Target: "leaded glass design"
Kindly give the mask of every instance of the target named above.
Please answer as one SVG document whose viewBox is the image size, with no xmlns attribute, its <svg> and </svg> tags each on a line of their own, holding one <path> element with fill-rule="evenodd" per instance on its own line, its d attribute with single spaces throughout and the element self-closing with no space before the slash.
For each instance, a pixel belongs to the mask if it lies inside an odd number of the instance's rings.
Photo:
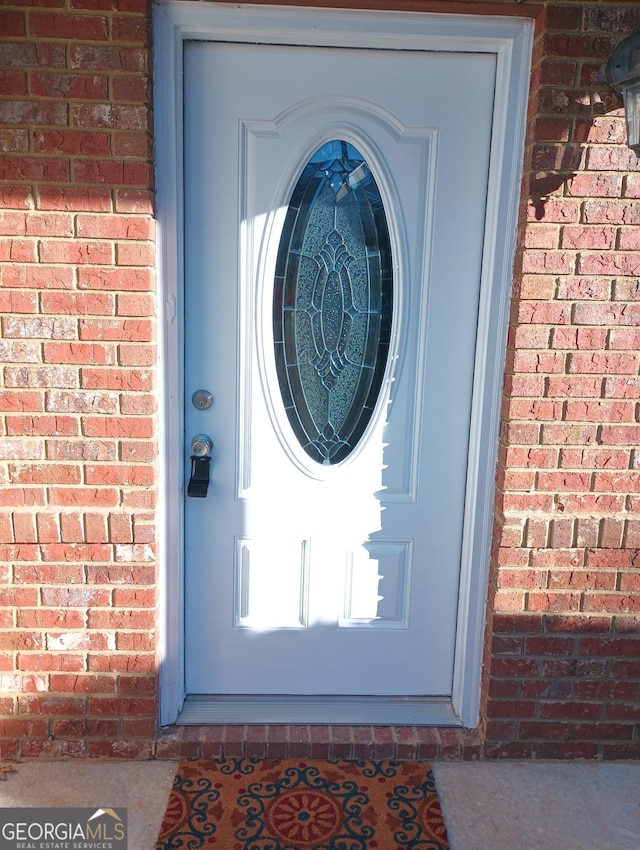
<svg viewBox="0 0 640 850">
<path fill-rule="evenodd" d="M 276 262 L 273 310 L 275 357 L 279 384 L 289 422 L 305 452 L 320 464 L 335 464 L 345 459 L 357 445 L 372 417 L 381 388 L 389 349 L 393 300 L 392 264 L 389 231 L 379 190 L 365 159 L 351 143 L 335 139 L 321 146 L 307 163 L 296 186 L 287 211 Z"/>
</svg>

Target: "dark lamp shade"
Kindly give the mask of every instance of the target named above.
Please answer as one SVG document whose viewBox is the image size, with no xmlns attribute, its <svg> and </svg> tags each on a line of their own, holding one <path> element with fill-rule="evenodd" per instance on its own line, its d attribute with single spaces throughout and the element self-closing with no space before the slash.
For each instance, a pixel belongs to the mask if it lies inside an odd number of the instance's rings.
<svg viewBox="0 0 640 850">
<path fill-rule="evenodd" d="M 623 94 L 627 132 L 627 145 L 634 151 L 636 155 L 640 157 L 640 78 L 639 80 L 625 87 Z"/>
</svg>

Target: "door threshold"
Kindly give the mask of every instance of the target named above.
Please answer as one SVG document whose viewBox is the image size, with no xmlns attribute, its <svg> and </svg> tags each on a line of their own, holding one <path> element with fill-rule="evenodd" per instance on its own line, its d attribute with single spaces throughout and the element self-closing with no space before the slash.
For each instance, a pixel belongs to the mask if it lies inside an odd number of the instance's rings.
<svg viewBox="0 0 640 850">
<path fill-rule="evenodd" d="M 288 725 L 363 725 L 426 726 L 462 726 L 461 720 L 454 712 L 450 697 L 331 696 L 247 695 L 188 695 L 176 721 L 177 725 L 214 725 L 218 724 L 249 725 L 255 724 Z"/>
</svg>

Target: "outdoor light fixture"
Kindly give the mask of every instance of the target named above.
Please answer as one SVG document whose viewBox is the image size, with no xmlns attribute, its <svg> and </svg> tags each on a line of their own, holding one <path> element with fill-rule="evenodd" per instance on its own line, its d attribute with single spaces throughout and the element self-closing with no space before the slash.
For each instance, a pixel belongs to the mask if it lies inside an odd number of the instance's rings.
<svg viewBox="0 0 640 850">
<path fill-rule="evenodd" d="M 627 144 L 640 158 L 640 31 L 630 36 L 620 43 L 611 56 L 607 64 L 607 78 L 611 87 L 623 95 L 627 132 Z"/>
</svg>

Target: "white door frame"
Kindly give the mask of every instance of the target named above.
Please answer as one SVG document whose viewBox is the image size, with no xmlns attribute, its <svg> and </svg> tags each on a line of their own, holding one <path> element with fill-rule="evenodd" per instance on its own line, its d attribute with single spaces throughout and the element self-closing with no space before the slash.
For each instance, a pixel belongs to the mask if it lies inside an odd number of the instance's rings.
<svg viewBox="0 0 640 850">
<path fill-rule="evenodd" d="M 214 40 L 395 49 L 489 52 L 497 55 L 497 69 L 470 435 L 453 690 L 447 711 L 421 715 L 408 710 L 405 722 L 478 726 L 481 675 L 500 410 L 521 174 L 534 22 L 528 19 L 466 15 L 258 6 L 160 0 L 154 8 L 154 65 L 158 298 L 159 310 L 160 470 L 159 519 L 160 523 L 159 626 L 160 723 L 207 722 L 192 718 L 208 716 L 207 712 L 179 718 L 184 704 L 183 519 L 183 389 L 182 356 L 184 338 L 183 291 L 183 49 L 186 40 Z M 474 129 L 469 127 L 469 144 L 473 144 Z M 346 722 L 358 723 L 357 713 Z"/>
</svg>

